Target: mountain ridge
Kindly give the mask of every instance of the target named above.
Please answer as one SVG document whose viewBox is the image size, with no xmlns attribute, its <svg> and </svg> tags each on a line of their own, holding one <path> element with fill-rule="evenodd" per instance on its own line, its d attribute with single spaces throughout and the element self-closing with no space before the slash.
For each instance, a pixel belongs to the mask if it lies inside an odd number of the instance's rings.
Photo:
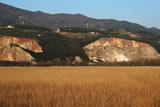
<svg viewBox="0 0 160 107">
<path fill-rule="evenodd" d="M 1 13 L 0 20 L 0 25 L 15 24 L 33 24 L 35 25 L 47 27 L 52 29 L 56 29 L 60 27 L 79 27 L 88 28 L 86 27 L 92 28 L 108 30 L 109 29 L 126 29 L 134 31 L 148 31 L 154 33 L 160 34 L 160 29 L 156 28 L 148 28 L 136 23 L 132 23 L 127 21 L 120 21 L 113 19 L 97 19 L 89 17 L 79 13 L 77 14 L 69 14 L 65 13 L 59 14 L 52 14 L 41 11 L 33 11 L 22 9 L 12 6 L 2 3 L 0 3 L 0 15 Z"/>
</svg>

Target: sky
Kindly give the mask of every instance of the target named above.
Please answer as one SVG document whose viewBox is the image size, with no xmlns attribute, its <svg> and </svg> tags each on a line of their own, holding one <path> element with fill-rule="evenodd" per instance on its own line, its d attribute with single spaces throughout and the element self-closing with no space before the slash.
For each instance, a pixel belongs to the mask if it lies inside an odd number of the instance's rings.
<svg viewBox="0 0 160 107">
<path fill-rule="evenodd" d="M 34 11 L 38 11 L 39 10 L 44 12 L 53 14 L 60 13 L 64 13 L 75 14 L 79 13 L 87 16 L 99 19 L 114 19 L 122 21 L 127 21 L 140 24 L 147 27 L 155 27 L 160 28 L 160 0 L 0 0 L 0 2 L 4 3 L 21 8 L 28 10 Z"/>
</svg>

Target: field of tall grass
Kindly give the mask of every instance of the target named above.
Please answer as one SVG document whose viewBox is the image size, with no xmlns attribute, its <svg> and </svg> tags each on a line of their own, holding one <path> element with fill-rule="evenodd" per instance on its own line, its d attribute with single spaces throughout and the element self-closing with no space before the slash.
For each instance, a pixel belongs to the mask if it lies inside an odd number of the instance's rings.
<svg viewBox="0 0 160 107">
<path fill-rule="evenodd" d="M 0 67 L 0 107 L 160 107 L 160 67 L 27 67 Z"/>
</svg>

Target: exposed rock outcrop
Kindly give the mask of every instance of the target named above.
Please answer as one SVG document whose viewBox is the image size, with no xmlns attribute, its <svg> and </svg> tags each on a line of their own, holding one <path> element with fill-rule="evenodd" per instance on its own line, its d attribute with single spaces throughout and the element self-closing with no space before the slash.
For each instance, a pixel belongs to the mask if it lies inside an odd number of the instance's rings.
<svg viewBox="0 0 160 107">
<path fill-rule="evenodd" d="M 81 56 L 75 56 L 75 58 L 72 64 L 79 64 L 83 62 L 81 58 L 79 57 Z"/>
<path fill-rule="evenodd" d="M 13 37 L 3 36 L 5 37 L 0 37 L 0 61 L 14 61 L 19 62 L 17 61 L 27 62 L 31 62 L 35 60 L 29 53 L 20 48 L 21 47 L 25 49 L 27 49 L 34 52 L 39 53 L 43 52 L 41 47 L 37 42 L 36 40 L 30 38 L 20 37 Z M 19 46 L 20 47 L 17 47 L 13 45 L 10 44 L 15 44 Z"/>
<path fill-rule="evenodd" d="M 102 38 L 82 48 L 84 49 L 86 54 L 88 55 L 89 59 L 95 61 L 99 60 L 104 62 L 107 61 L 113 62 L 116 61 L 116 62 L 129 61 L 136 60 L 140 58 L 155 58 L 159 57 L 159 53 L 155 50 L 155 48 L 150 45 L 146 43 L 140 42 L 137 41 L 124 39 L 120 38 L 116 38 L 112 37 L 113 38 L 106 37 L 104 38 Z"/>
</svg>

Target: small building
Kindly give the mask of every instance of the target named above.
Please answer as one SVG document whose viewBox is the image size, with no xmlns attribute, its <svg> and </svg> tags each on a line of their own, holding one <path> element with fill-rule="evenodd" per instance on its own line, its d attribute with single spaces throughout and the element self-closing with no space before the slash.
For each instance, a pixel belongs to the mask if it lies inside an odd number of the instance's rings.
<svg viewBox="0 0 160 107">
<path fill-rule="evenodd" d="M 89 32 L 89 34 L 94 35 L 95 35 L 95 32 Z"/>
<path fill-rule="evenodd" d="M 56 29 L 57 34 L 58 33 L 62 31 L 58 28 L 59 29 Z"/>
<path fill-rule="evenodd" d="M 9 25 L 3 28 L 8 28 L 12 29 L 16 27 Z"/>
<path fill-rule="evenodd" d="M 41 34 L 36 35 L 39 37 L 41 37 Z"/>
<path fill-rule="evenodd" d="M 132 33 L 131 34 L 130 36 L 135 38 L 136 36 L 137 38 L 137 35 Z"/>
</svg>

